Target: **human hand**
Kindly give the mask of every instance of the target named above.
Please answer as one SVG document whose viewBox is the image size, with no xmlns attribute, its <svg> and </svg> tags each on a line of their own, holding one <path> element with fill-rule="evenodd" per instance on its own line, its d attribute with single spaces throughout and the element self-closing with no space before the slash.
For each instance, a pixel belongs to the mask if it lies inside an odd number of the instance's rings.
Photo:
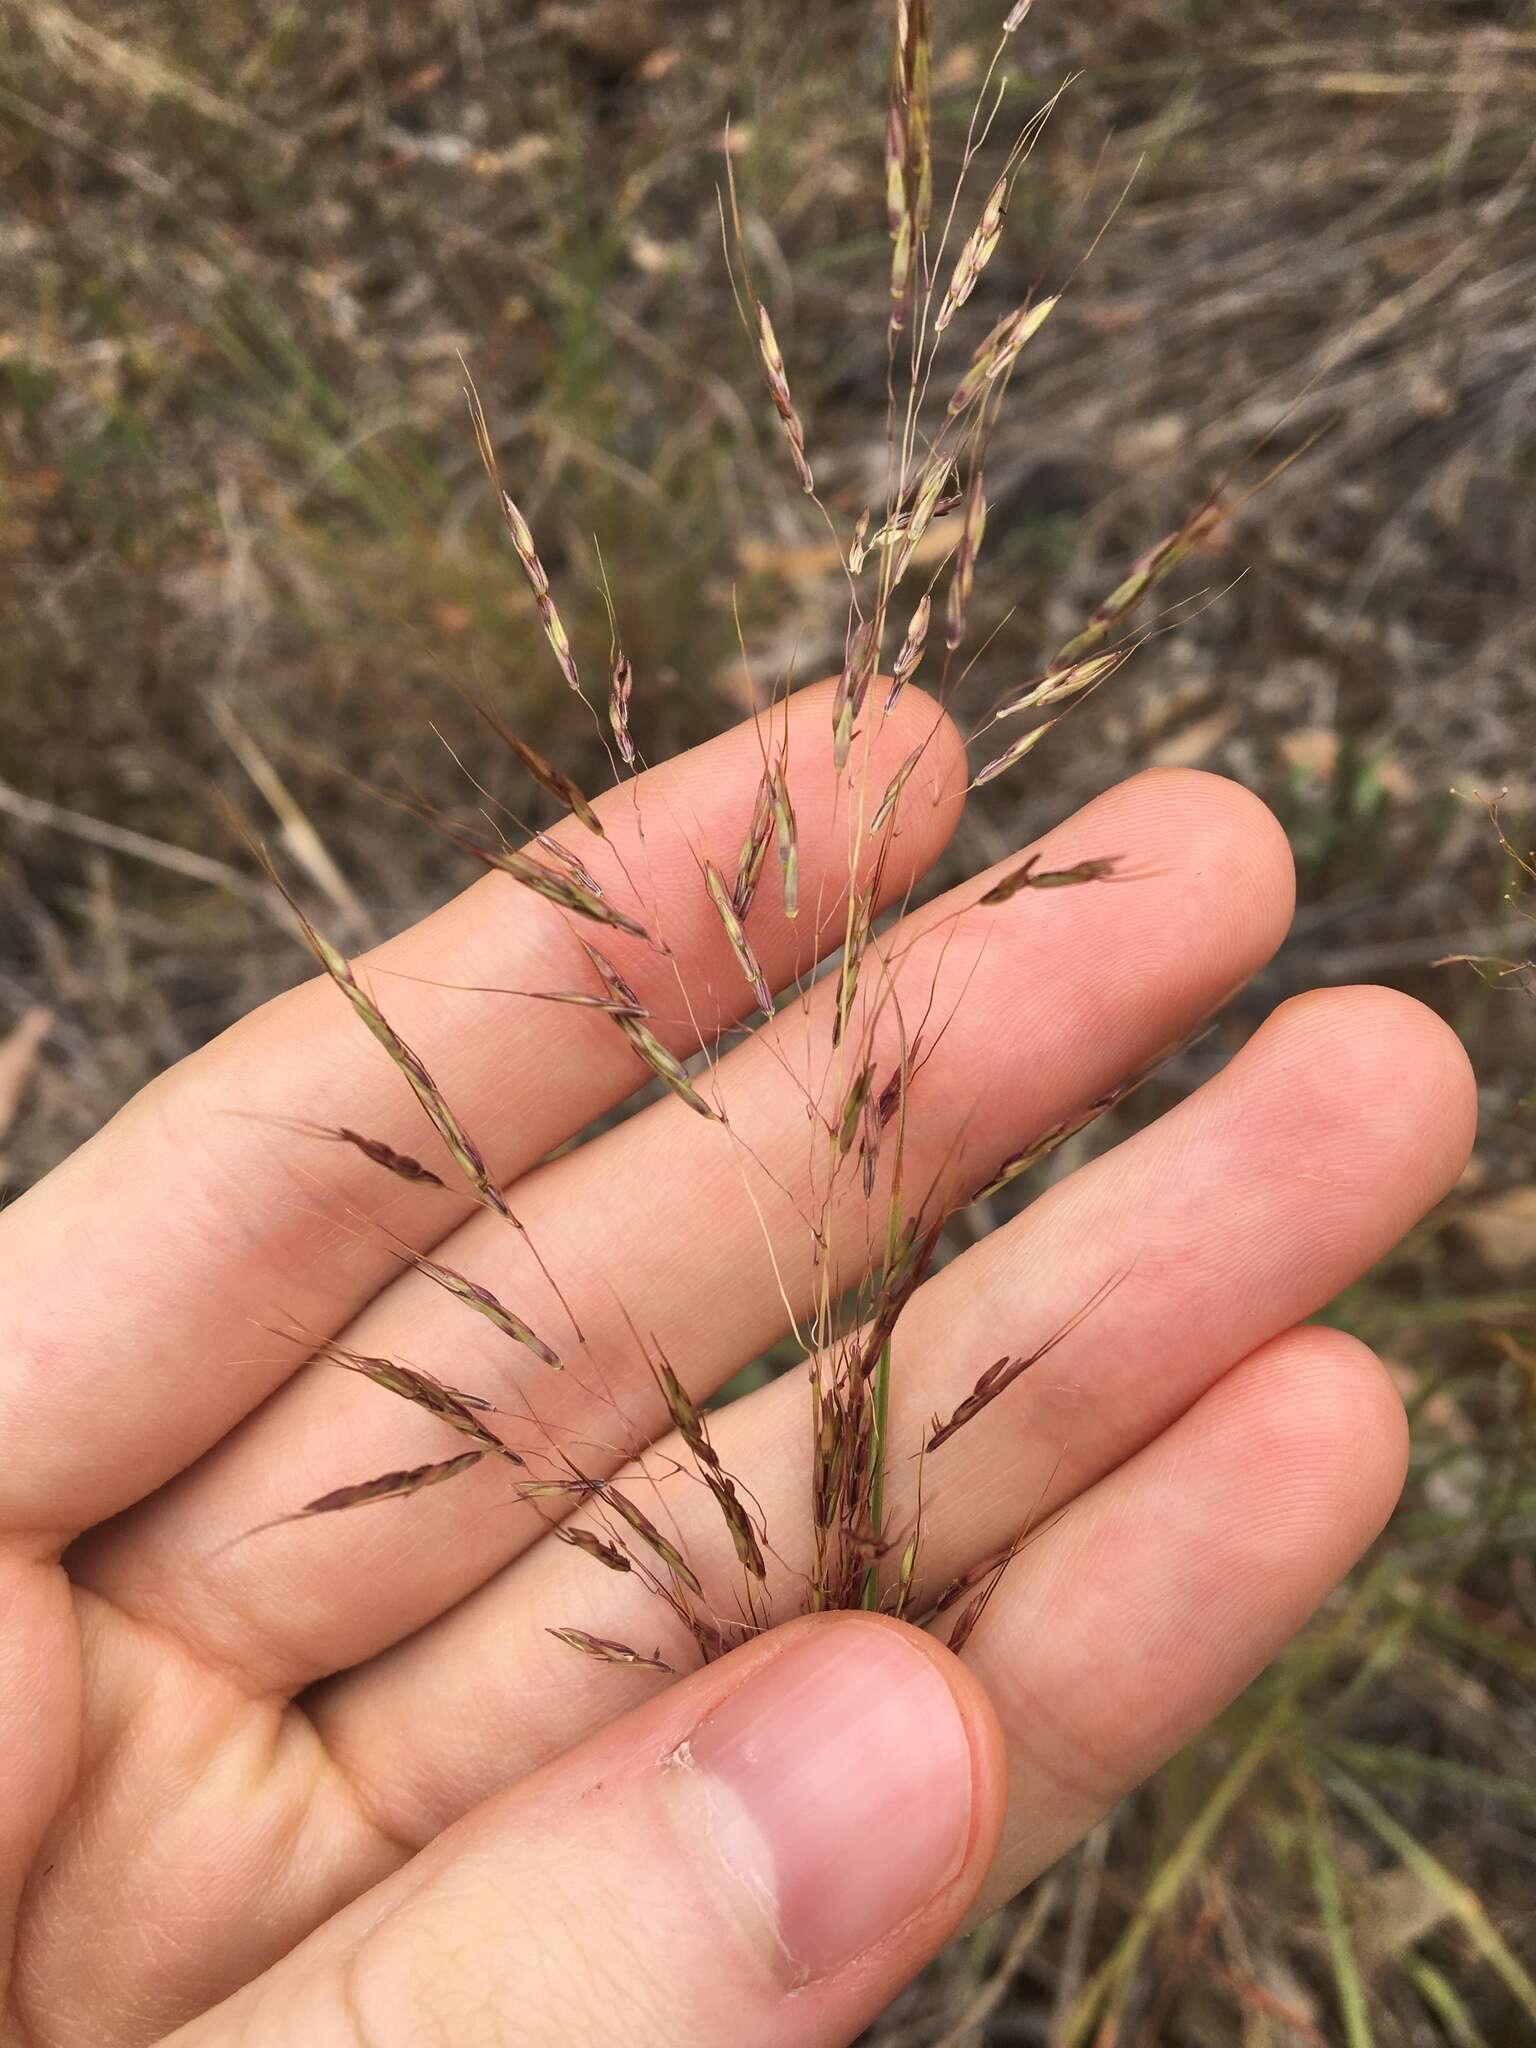
<svg viewBox="0 0 1536 2048">
<path fill-rule="evenodd" d="M 1460 1047 L 1428 1011 L 1381 989 L 1332 990 L 1286 1005 L 1215 1080 L 924 1283 L 894 1341 L 888 1525 L 913 1525 L 914 1449 L 1000 1353 L 1025 1352 L 1121 1276 L 1048 1361 L 924 1463 L 919 1575 L 928 1597 L 1036 1525 L 956 1659 L 933 1633 L 865 1614 L 796 1619 L 688 1677 L 585 1660 L 547 1632 L 567 1624 L 683 1663 L 689 1640 L 645 1589 L 547 1533 L 564 1501 L 517 1501 L 500 1464 L 402 1500 L 244 1534 L 343 1483 L 449 1454 L 441 1424 L 263 1334 L 277 1323 L 480 1390 L 596 1473 L 664 1435 L 667 1417 L 637 1332 L 656 1343 L 700 1400 L 782 1335 L 812 1286 L 806 1099 L 829 1028 L 825 982 L 719 1063 L 728 1132 L 669 1097 L 577 1150 L 538 1164 L 645 1077 L 607 1016 L 447 987 L 579 987 L 580 943 L 557 910 L 494 874 L 371 958 L 363 977 L 478 1139 L 584 1333 L 555 1375 L 398 1256 L 429 1249 L 551 1330 L 571 1328 L 527 1244 L 453 1187 L 412 1186 L 284 1121 L 311 1117 L 430 1159 L 419 1109 L 324 978 L 277 999 L 159 1081 L 0 1222 L 7 1296 L 0 1390 L 0 1946 L 9 1966 L 4 2039 L 40 2048 L 128 2048 L 173 2033 L 183 2048 L 398 2048 L 425 2041 L 829 2045 L 850 2040 L 967 1917 L 1017 1891 L 1234 1695 L 1314 1609 L 1390 1513 L 1404 1469 L 1404 1421 L 1389 1379 L 1358 1343 L 1301 1322 L 1375 1259 L 1454 1181 L 1469 1147 L 1474 1099 Z M 907 1185 L 968 1187 L 1176 1041 L 1271 955 L 1291 915 L 1290 859 L 1276 822 L 1235 784 L 1182 771 L 1137 777 L 1048 836 L 1047 860 L 1123 853 L 1154 878 L 967 909 L 929 905 L 883 942 L 894 973 L 933 1022 L 905 1110 Z M 762 762 L 748 725 L 604 800 L 607 841 L 564 834 L 672 946 L 603 939 L 679 1053 L 738 1017 L 750 1001 L 698 876 L 702 856 L 733 863 Z M 798 1615 L 805 1586 L 810 1417 L 798 1371 L 717 1414 L 713 1441 L 770 1532 L 773 1618 Z M 751 931 L 775 987 L 839 944 L 847 848 L 820 689 L 789 708 L 804 910 L 792 924 L 764 899 Z M 911 691 L 869 739 L 875 789 L 932 732 L 903 800 L 879 892 L 898 903 L 955 823 L 965 774 L 955 734 Z M 710 1589 L 733 1565 L 707 1495 L 659 1459 L 655 1506 Z"/>
</svg>

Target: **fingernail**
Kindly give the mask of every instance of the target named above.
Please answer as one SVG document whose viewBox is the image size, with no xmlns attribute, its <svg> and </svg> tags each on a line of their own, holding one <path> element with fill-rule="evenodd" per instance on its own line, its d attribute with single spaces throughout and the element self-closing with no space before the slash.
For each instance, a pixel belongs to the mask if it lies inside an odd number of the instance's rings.
<svg viewBox="0 0 1536 2048">
<path fill-rule="evenodd" d="M 745 1895 L 745 1910 L 767 1920 L 790 1981 L 802 1982 L 831 1973 L 900 1927 L 960 1871 L 971 1829 L 972 1761 L 967 1733 L 948 1686 L 922 1651 L 896 1630 L 848 1621 L 815 1631 L 754 1674 L 701 1724 L 675 1759 L 696 1771 L 716 1848 Z"/>
</svg>

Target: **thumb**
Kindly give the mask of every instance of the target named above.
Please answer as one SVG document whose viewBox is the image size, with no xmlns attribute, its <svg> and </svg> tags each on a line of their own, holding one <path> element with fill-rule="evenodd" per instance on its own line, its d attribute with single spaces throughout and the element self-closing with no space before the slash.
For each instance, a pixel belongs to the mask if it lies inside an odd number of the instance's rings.
<svg viewBox="0 0 1536 2048">
<path fill-rule="evenodd" d="M 163 2048 L 412 2048 L 441 2041 L 589 2048 L 621 2038 L 639 2048 L 836 2048 L 858 2034 L 958 1927 L 984 1879 L 1002 1824 L 1006 1775 L 1001 1733 L 979 1685 L 947 1651 L 914 1629 L 871 1615 L 835 1615 L 794 1622 L 679 1683 L 455 1824 L 410 1864 L 342 1912 L 259 1980 L 175 2035 Z"/>
</svg>

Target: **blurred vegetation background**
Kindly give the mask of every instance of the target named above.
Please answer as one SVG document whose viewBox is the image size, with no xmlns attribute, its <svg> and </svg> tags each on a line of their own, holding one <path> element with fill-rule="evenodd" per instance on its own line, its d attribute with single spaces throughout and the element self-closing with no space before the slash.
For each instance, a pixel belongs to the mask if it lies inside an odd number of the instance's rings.
<svg viewBox="0 0 1536 2048">
<path fill-rule="evenodd" d="M 368 4 L 12 0 L 0 23 L 0 1174 L 20 1187 L 90 1133 L 142 1082 L 308 966 L 241 847 L 230 813 L 279 844 L 336 935 L 358 945 L 423 913 L 464 879 L 367 786 L 410 783 L 453 805 L 465 786 L 435 734 L 468 735 L 453 680 L 479 680 L 533 742 L 595 779 L 484 486 L 462 404 L 463 353 L 580 645 L 607 649 L 598 547 L 636 668 L 636 736 L 655 759 L 742 712 L 738 617 L 756 675 L 821 673 L 840 656 L 839 568 L 790 475 L 726 286 L 715 194 L 730 147 L 758 286 L 772 306 L 823 490 L 850 522 L 882 472 L 886 240 L 879 192 L 889 9 L 878 0 L 377 0 Z M 1123 571 L 1270 433 L 1275 453 L 1327 434 L 1179 576 L 1193 618 L 1155 642 L 970 819 L 938 886 L 1145 762 L 1210 765 L 1261 791 L 1291 830 L 1303 891 L 1294 940 L 1219 1029 L 1135 1104 L 1141 1118 L 1207 1075 L 1279 997 L 1318 982 L 1387 979 L 1434 1003 L 1465 1034 L 1483 1082 L 1484 1134 L 1463 1187 L 1413 1241 L 1331 1312 L 1386 1352 L 1419 1425 L 1410 1494 L 1376 1553 L 1279 1669 L 1027 1898 L 932 1968 L 878 2031 L 883 2044 L 1511 2044 L 1536 2022 L 1536 1566 L 1536 1188 L 1527 1169 L 1536 1056 L 1529 974 L 1492 986 L 1444 954 L 1528 955 L 1517 877 L 1470 793 L 1497 796 L 1517 847 L 1536 814 L 1536 10 L 1527 0 L 1039 1 L 1009 55 L 1015 117 L 1077 74 L 1034 157 L 979 295 L 978 329 L 1039 277 L 1062 283 L 1134 170 L 1129 199 L 1032 350 L 988 462 L 991 527 L 974 613 L 996 634 L 965 693 L 978 707 L 1037 666 Z M 938 0 L 937 150 L 952 165 L 1004 10 L 1003 0 Z"/>
</svg>

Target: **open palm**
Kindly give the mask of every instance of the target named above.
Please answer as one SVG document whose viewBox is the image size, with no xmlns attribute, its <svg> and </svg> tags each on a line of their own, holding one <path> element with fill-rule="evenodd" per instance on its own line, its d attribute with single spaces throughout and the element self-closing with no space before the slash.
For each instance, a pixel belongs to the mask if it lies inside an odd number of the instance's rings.
<svg viewBox="0 0 1536 2048">
<path fill-rule="evenodd" d="M 435 1162 L 417 1104 L 324 978 L 279 998 L 159 1081 L 0 1222 L 5 1287 L 0 1372 L 0 1967 L 5 2038 L 35 2048 L 121 2048 L 154 2040 L 381 2048 L 420 2041 L 831 2044 L 850 2039 L 971 1911 L 1015 1892 L 1229 1699 L 1302 1623 L 1391 1511 L 1404 1465 L 1404 1422 L 1388 1377 L 1352 1339 L 1301 1323 L 1384 1251 L 1455 1179 L 1469 1145 L 1473 1095 L 1459 1046 L 1426 1010 L 1381 989 L 1332 990 L 1286 1005 L 1221 1074 L 1157 1124 L 1063 1182 L 916 1292 L 895 1336 L 888 1518 L 913 1525 L 914 1450 L 1000 1354 L 1029 1352 L 1113 1278 L 1119 1282 L 1048 1360 L 924 1463 L 919 1577 L 928 1596 L 1050 1516 L 1008 1571 L 956 1663 L 934 1638 L 873 1617 L 799 1615 L 809 1548 L 810 1410 L 797 1372 L 721 1411 L 713 1441 L 771 1532 L 768 1597 L 788 1624 L 692 1676 L 583 1659 L 548 1630 L 571 1625 L 691 1671 L 692 1644 L 634 1575 L 606 1571 L 549 1532 L 569 1501 L 515 1499 L 500 1463 L 407 1498 L 245 1534 L 342 1484 L 451 1454 L 445 1429 L 353 1375 L 311 1365 L 282 1331 L 417 1365 L 496 1400 L 511 1442 L 528 1413 L 589 1472 L 612 1470 L 667 1432 L 653 1344 L 701 1400 L 783 1335 L 813 1286 L 806 1100 L 824 1066 L 832 990 L 823 983 L 720 1060 L 726 1131 L 669 1096 L 578 1148 L 549 1157 L 646 1077 L 603 1014 L 449 986 L 558 991 L 581 983 L 580 937 L 556 908 L 494 874 L 358 968 L 479 1140 L 528 1240 L 450 1188 L 402 1184 L 353 1149 L 291 1128 L 309 1117 Z M 882 942 L 910 1011 L 931 1020 L 905 1111 L 906 1183 L 963 1190 L 1176 1041 L 1271 955 L 1291 915 L 1290 859 L 1275 821 L 1236 785 L 1184 771 L 1124 783 L 1050 835 L 1047 857 L 1129 856 L 1149 879 L 974 908 L 978 884 L 913 914 Z M 605 798 L 606 841 L 569 840 L 671 949 L 603 940 L 677 1054 L 735 1022 L 752 1001 L 699 877 L 704 858 L 733 863 L 762 763 L 749 725 Z M 848 853 L 824 690 L 792 699 L 789 744 L 805 907 L 791 923 L 765 886 L 751 934 L 768 979 L 784 988 L 840 942 Z M 878 886 L 898 903 L 956 822 L 965 775 L 956 735 L 911 691 L 869 739 L 876 789 L 927 735 Z M 709 1495 L 660 1456 L 647 1497 L 709 1587 L 735 1566 Z M 563 1342 L 558 1375 L 400 1258 L 407 1247 L 471 1274 Z M 851 1193 L 841 1281 L 869 1251 Z"/>
</svg>

